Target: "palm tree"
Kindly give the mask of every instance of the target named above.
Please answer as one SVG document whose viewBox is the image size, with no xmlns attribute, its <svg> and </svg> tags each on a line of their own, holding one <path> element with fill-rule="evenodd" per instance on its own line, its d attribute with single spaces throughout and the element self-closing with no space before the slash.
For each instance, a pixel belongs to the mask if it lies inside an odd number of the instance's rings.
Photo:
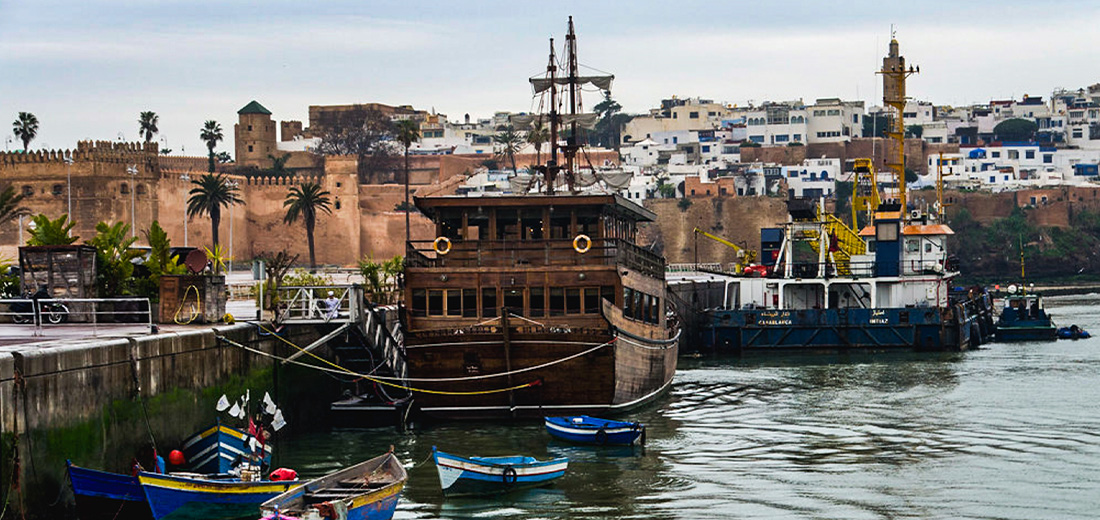
<svg viewBox="0 0 1100 520">
<path fill-rule="evenodd" d="M 516 132 L 513 126 L 507 126 L 493 136 L 493 140 L 497 147 L 497 155 L 509 159 L 512 166 L 513 172 L 516 172 L 515 154 L 520 150 L 524 142 L 523 136 Z"/>
<path fill-rule="evenodd" d="M 311 269 L 316 270 L 314 232 L 318 211 L 331 214 L 330 192 L 323 189 L 319 183 L 304 183 L 298 186 L 291 187 L 283 205 L 288 209 L 283 222 L 287 224 L 293 224 L 301 215 L 306 229 Z"/>
<path fill-rule="evenodd" d="M 548 128 L 540 124 L 527 132 L 526 138 L 527 142 L 534 146 L 536 153 L 536 164 L 541 164 L 541 146 L 549 141 L 550 137 Z"/>
<path fill-rule="evenodd" d="M 17 193 L 14 186 L 9 186 L 0 193 L 0 223 L 6 223 L 21 217 L 29 215 L 30 211 L 26 208 L 19 205 L 25 196 L 21 193 Z"/>
<path fill-rule="evenodd" d="M 269 171 L 274 175 L 280 177 L 288 175 L 292 173 L 286 168 L 286 164 L 291 157 L 291 153 L 284 153 L 281 157 L 277 157 L 268 153 L 268 157 L 272 162 L 272 166 Z"/>
<path fill-rule="evenodd" d="M 160 131 L 157 126 L 159 122 L 159 117 L 154 111 L 141 111 L 138 122 L 140 126 L 139 134 L 144 135 L 146 144 L 152 142 L 153 136 Z"/>
<path fill-rule="evenodd" d="M 396 138 L 404 147 L 405 151 L 404 186 L 405 184 L 405 203 L 404 207 L 406 224 L 406 242 L 411 241 L 410 230 L 410 212 L 409 189 L 409 150 L 413 142 L 419 141 L 420 137 L 419 130 L 419 125 L 414 121 L 406 119 L 398 121 L 395 128 Z"/>
<path fill-rule="evenodd" d="M 39 123 L 37 119 L 32 113 L 26 112 L 19 112 L 17 118 L 13 123 L 13 132 L 15 136 L 22 140 L 24 153 L 28 150 L 29 144 L 37 135 L 39 127 Z"/>
<path fill-rule="evenodd" d="M 200 138 L 205 142 L 208 149 L 208 173 L 214 173 L 215 169 L 215 156 L 214 149 L 219 141 L 222 141 L 224 137 L 220 124 L 213 120 L 207 120 L 204 125 L 200 134 Z"/>
<path fill-rule="evenodd" d="M 240 204 L 244 202 L 239 196 L 238 186 L 229 183 L 227 178 L 221 174 L 208 173 L 191 182 L 196 186 L 189 191 L 189 197 L 187 203 L 187 217 L 196 217 L 205 214 L 209 215 L 211 221 L 213 245 L 216 250 L 219 243 L 219 236 L 218 231 L 222 208 L 231 205 Z"/>
</svg>

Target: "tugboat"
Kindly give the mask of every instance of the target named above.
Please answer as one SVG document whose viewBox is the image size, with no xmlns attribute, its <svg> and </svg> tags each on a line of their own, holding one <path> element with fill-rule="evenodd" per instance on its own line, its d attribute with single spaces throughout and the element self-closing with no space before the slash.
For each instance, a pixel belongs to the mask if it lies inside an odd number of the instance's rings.
<svg viewBox="0 0 1100 520">
<path fill-rule="evenodd" d="M 653 221 L 655 214 L 614 193 L 584 192 L 577 186 L 596 182 L 602 172 L 593 166 L 582 170 L 583 126 L 594 118 L 578 112 L 582 84 L 610 89 L 611 76 L 581 76 L 577 70 L 576 37 L 570 17 L 566 42 L 567 74 L 559 76 L 552 42 L 546 77 L 531 78 L 536 91 L 549 95 L 550 114 L 542 116 L 550 131 L 548 163 L 534 167 L 530 175 L 517 175 L 512 185 L 541 186 L 543 193 L 498 195 L 415 197 L 415 207 L 435 224 L 436 239 L 408 242 L 405 268 L 403 327 L 407 372 L 414 408 L 430 419 L 540 418 L 546 415 L 619 412 L 645 404 L 669 388 L 676 368 L 679 336 L 666 322 L 665 259 L 635 243 L 639 223 Z M 569 113 L 557 113 L 563 100 Z"/>
<path fill-rule="evenodd" d="M 1047 314 L 1043 305 L 1041 295 L 1034 293 L 1028 293 L 1014 285 L 1009 285 L 1008 290 L 1009 295 L 1004 299 L 1004 304 L 996 325 L 996 341 L 1001 342 L 1044 341 L 1052 341 L 1058 339 L 1058 330 L 1052 318 Z"/>
</svg>

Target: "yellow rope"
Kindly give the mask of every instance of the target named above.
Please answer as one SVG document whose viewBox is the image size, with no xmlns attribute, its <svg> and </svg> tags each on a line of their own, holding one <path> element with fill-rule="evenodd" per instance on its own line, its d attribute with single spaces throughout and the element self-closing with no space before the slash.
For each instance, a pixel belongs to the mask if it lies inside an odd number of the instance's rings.
<svg viewBox="0 0 1100 520">
<path fill-rule="evenodd" d="M 198 317 L 197 306 L 201 299 L 199 292 L 196 286 L 192 284 L 188 286 L 173 319 L 176 324 L 184 325 L 189 324 L 195 320 Z M 196 304 L 191 305 L 191 317 L 185 321 L 180 321 L 179 316 L 186 302 L 188 294 L 193 290 L 194 290 L 196 297 Z"/>
<path fill-rule="evenodd" d="M 542 384 L 539 381 L 534 381 L 510 387 L 480 391 L 456 392 L 441 391 L 416 388 L 384 381 L 374 377 L 356 372 L 329 361 L 302 348 L 261 325 L 256 324 L 263 330 L 268 332 L 277 338 L 298 350 L 333 367 L 333 369 L 297 362 L 262 352 L 225 338 L 221 338 L 227 342 L 250 351 L 262 354 L 279 360 L 286 361 L 305 367 L 328 371 L 334 371 L 358 377 L 382 385 L 414 392 L 442 395 L 480 395 L 506 392 Z"/>
</svg>

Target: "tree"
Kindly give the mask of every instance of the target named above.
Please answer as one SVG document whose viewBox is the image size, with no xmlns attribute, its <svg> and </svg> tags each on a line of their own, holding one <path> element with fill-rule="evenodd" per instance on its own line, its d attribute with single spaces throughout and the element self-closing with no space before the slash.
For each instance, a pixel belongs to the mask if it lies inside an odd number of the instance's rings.
<svg viewBox="0 0 1100 520">
<path fill-rule="evenodd" d="M 154 111 L 141 111 L 139 118 L 139 134 L 144 136 L 145 142 L 148 143 L 152 142 L 153 136 L 159 132 L 158 125 L 159 121 L 159 117 Z"/>
<path fill-rule="evenodd" d="M 14 186 L 9 186 L 0 193 L 0 224 L 9 222 L 23 216 L 28 216 L 31 212 L 26 208 L 19 205 L 24 199 L 23 193 L 17 193 Z"/>
<path fill-rule="evenodd" d="M 304 183 L 298 186 L 291 187 L 283 205 L 287 210 L 283 223 L 292 224 L 301 216 L 306 230 L 311 270 L 316 270 L 314 231 L 318 212 L 331 213 L 330 192 L 323 189 L 319 183 Z"/>
<path fill-rule="evenodd" d="M 1025 119 L 1015 118 L 1003 121 L 994 127 L 994 131 L 995 139 L 999 141 L 1033 141 L 1038 128 L 1035 122 Z"/>
<path fill-rule="evenodd" d="M 862 136 L 866 138 L 877 137 L 886 137 L 886 132 L 890 130 L 892 122 L 892 118 L 888 114 L 882 113 L 870 114 L 864 116 L 863 121 Z"/>
<path fill-rule="evenodd" d="M 120 222 L 110 225 L 104 222 L 99 222 L 96 227 L 97 235 L 86 243 L 96 248 L 97 263 L 96 272 L 97 291 L 100 297 L 112 297 L 128 293 L 133 283 L 134 264 L 132 260 L 141 254 L 140 250 L 130 248 L 138 238 L 131 236 L 129 223 Z"/>
<path fill-rule="evenodd" d="M 204 125 L 200 133 L 200 138 L 205 142 L 208 149 L 208 172 L 212 174 L 215 170 L 215 162 L 216 156 L 214 150 L 218 142 L 224 139 L 222 128 L 219 123 L 213 120 L 207 120 Z"/>
<path fill-rule="evenodd" d="M 923 125 L 910 125 L 906 128 L 905 133 L 906 137 L 922 138 L 923 134 Z"/>
<path fill-rule="evenodd" d="M 27 241 L 27 245 L 32 246 L 63 245 L 70 245 L 78 240 L 80 236 L 69 236 L 71 229 L 75 226 L 75 222 L 68 222 L 68 215 L 63 215 L 55 220 L 51 220 L 43 214 L 33 216 L 32 220 L 33 226 L 29 226 L 30 237 Z"/>
<path fill-rule="evenodd" d="M 269 170 L 274 176 L 288 176 L 291 172 L 286 168 L 286 164 L 292 155 L 289 153 L 285 153 L 279 157 L 269 154 L 268 157 L 272 162 L 272 166 Z"/>
<path fill-rule="evenodd" d="M 597 144 L 602 147 L 618 150 L 621 143 L 621 130 L 634 116 L 620 113 L 622 106 L 612 99 L 609 91 L 604 91 L 604 100 L 592 107 L 598 118 L 594 131 Z"/>
<path fill-rule="evenodd" d="M 219 164 L 225 164 L 234 162 L 232 155 L 225 151 L 215 153 L 215 158 Z"/>
<path fill-rule="evenodd" d="M 406 119 L 397 122 L 395 130 L 396 138 L 404 147 L 404 183 L 405 199 L 404 203 L 406 208 L 410 205 L 409 198 L 409 176 L 410 172 L 409 163 L 409 150 L 413 142 L 417 142 L 420 138 L 419 129 L 419 125 L 414 121 Z M 406 242 L 411 241 L 410 220 L 410 216 L 409 211 L 405 210 L 406 230 Z"/>
<path fill-rule="evenodd" d="M 217 248 L 219 241 L 218 231 L 222 208 L 235 204 L 240 204 L 244 202 L 239 196 L 239 191 L 237 187 L 228 183 L 228 179 L 222 174 L 208 173 L 203 175 L 198 179 L 191 181 L 194 186 L 189 192 L 189 197 L 187 203 L 187 217 L 196 217 L 204 214 L 209 215 L 212 227 L 213 247 Z"/>
<path fill-rule="evenodd" d="M 515 127 L 508 125 L 492 137 L 494 143 L 496 148 L 496 156 L 508 159 L 511 164 L 513 172 L 516 172 L 517 168 L 515 160 L 515 155 L 522 147 L 524 143 L 524 137 L 513 128 Z"/>
<path fill-rule="evenodd" d="M 550 138 L 549 131 L 545 126 L 539 124 L 527 132 L 526 137 L 527 142 L 535 148 L 536 152 L 536 163 L 541 165 L 541 149 L 542 145 L 548 143 Z"/>
<path fill-rule="evenodd" d="M 39 123 L 37 119 L 32 113 L 26 112 L 19 112 L 17 118 L 13 123 L 13 134 L 23 142 L 23 151 L 25 152 L 29 149 L 29 144 L 37 135 L 39 127 Z"/>
<path fill-rule="evenodd" d="M 357 105 L 350 110 L 338 112 L 322 119 L 318 124 L 321 140 L 317 150 L 321 155 L 353 155 L 357 157 L 360 183 L 375 183 L 380 173 L 393 169 L 395 161 L 393 122 L 378 110 Z"/>
</svg>

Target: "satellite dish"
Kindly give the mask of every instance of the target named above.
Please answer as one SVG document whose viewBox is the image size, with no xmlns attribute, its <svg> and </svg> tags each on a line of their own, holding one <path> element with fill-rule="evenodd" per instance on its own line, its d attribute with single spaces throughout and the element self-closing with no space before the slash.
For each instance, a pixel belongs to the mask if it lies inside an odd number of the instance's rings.
<svg viewBox="0 0 1100 520">
<path fill-rule="evenodd" d="M 197 274 L 202 272 L 205 268 L 208 261 L 206 253 L 198 248 L 188 253 L 184 262 L 188 269 L 193 273 Z"/>
<path fill-rule="evenodd" d="M 1014 284 L 1013 284 L 1008 287 L 1008 293 L 1011 294 L 1015 294 L 1017 291 L 1017 286 Z"/>
</svg>

